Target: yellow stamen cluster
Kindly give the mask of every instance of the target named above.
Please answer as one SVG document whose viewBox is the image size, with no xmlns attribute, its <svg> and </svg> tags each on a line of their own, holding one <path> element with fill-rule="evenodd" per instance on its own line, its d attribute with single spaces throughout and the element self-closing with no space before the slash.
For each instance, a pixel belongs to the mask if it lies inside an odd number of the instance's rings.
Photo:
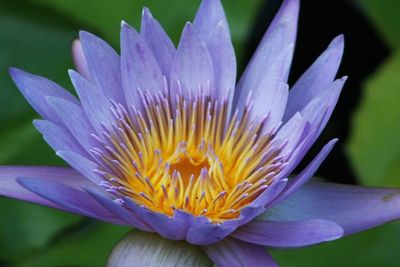
<svg viewBox="0 0 400 267">
<path fill-rule="evenodd" d="M 172 216 L 176 208 L 198 216 L 205 216 L 213 222 L 218 223 L 238 217 L 241 209 L 250 203 L 269 187 L 280 167 L 279 151 L 271 148 L 272 135 L 261 135 L 263 123 L 252 123 L 247 111 L 239 118 L 237 113 L 228 120 L 227 103 L 214 102 L 210 97 L 200 96 L 188 101 L 181 98 L 172 101 L 164 96 L 143 96 L 143 112 L 128 112 L 120 105 L 115 108 L 114 112 L 116 119 L 113 129 L 109 131 L 110 142 L 101 156 L 103 177 L 108 180 L 117 194 L 130 197 L 133 201 L 153 211 Z"/>
</svg>

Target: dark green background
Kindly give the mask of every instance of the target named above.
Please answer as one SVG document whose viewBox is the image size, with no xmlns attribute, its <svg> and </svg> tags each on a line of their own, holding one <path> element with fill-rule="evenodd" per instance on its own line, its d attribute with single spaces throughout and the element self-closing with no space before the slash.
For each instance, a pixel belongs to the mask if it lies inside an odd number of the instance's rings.
<svg viewBox="0 0 400 267">
<path fill-rule="evenodd" d="M 342 32 L 346 33 L 346 48 L 344 68 L 350 78 L 335 115 L 324 134 L 322 140 L 338 136 L 342 141 L 321 170 L 320 175 L 332 181 L 379 186 L 400 186 L 400 104 L 400 51 L 396 51 L 400 44 L 400 2 L 395 0 L 326 1 L 313 7 L 310 1 L 305 0 L 302 7 L 300 22 L 299 37 L 292 80 L 318 55 L 313 51 L 321 51 L 331 38 Z M 117 48 L 119 44 L 119 27 L 122 18 L 138 28 L 142 6 L 148 6 L 177 44 L 184 22 L 192 19 L 200 1 L 176 0 L 167 1 L 161 0 L 25 0 L 0 0 L 0 165 L 62 165 L 63 163 L 44 142 L 32 126 L 31 120 L 37 117 L 13 84 L 7 72 L 8 66 L 15 66 L 47 77 L 71 89 L 66 69 L 73 67 L 70 54 L 70 45 L 80 29 L 88 30 L 102 37 Z M 130 229 L 98 222 L 46 208 L 13 200 L 0 198 L 0 266 L 44 267 L 49 266 L 103 266 L 111 247 Z M 397 266 L 400 241 L 400 223 L 397 222 L 334 242 L 297 250 L 274 251 L 273 254 L 283 266 Z M 238 60 L 239 72 L 243 69 L 279 1 L 248 0 L 244 1 L 225 0 L 224 3 Z M 326 16 L 334 18 L 324 22 L 317 19 Z M 355 58 L 350 55 L 352 51 L 360 57 Z M 323 38 L 316 33 L 323 32 Z"/>
</svg>

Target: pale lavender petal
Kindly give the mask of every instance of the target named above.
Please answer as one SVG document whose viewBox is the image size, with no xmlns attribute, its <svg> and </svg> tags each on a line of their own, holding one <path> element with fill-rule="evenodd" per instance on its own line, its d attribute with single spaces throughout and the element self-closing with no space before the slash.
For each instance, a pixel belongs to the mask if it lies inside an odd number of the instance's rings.
<svg viewBox="0 0 400 267">
<path fill-rule="evenodd" d="M 288 158 L 293 151 L 295 150 L 299 143 L 303 140 L 303 136 L 305 128 L 307 124 L 306 120 L 302 117 L 300 113 L 296 113 L 286 124 L 281 127 L 274 138 L 273 145 L 277 147 L 283 147 L 280 154 L 283 158 Z"/>
<path fill-rule="evenodd" d="M 260 92 L 266 95 L 272 95 L 266 91 L 270 90 L 275 90 L 276 88 L 273 83 L 282 82 L 287 82 L 288 75 L 293 55 L 293 48 L 296 36 L 299 7 L 299 0 L 285 0 L 281 7 L 268 29 L 240 80 L 236 90 L 234 103 L 239 105 L 237 107 L 242 108 L 243 104 L 243 99 L 246 99 L 250 91 L 253 91 L 254 101 L 263 103 L 269 100 L 259 96 Z M 262 109 L 262 105 L 259 104 L 260 108 L 257 115 L 263 117 L 268 110 Z"/>
<path fill-rule="evenodd" d="M 318 95 L 311 101 L 309 103 L 301 112 L 302 116 L 309 122 L 317 131 L 316 139 L 325 127 L 334 109 L 339 98 L 340 94 L 347 79 L 347 77 L 342 77 L 327 85 L 324 89 L 320 91 Z"/>
<path fill-rule="evenodd" d="M 213 86 L 213 82 L 214 78 L 213 73 L 213 68 L 211 59 L 207 49 L 204 43 L 197 34 L 190 23 L 187 23 L 183 31 L 182 35 L 173 64 L 171 67 L 171 91 L 177 93 L 182 92 L 184 96 L 197 95 L 201 92 L 211 92 L 209 91 Z"/>
<path fill-rule="evenodd" d="M 78 72 L 82 75 L 88 79 L 90 79 L 90 71 L 88 67 L 87 61 L 84 54 L 81 41 L 77 39 L 73 41 L 72 46 L 72 55 L 74 63 Z"/>
<path fill-rule="evenodd" d="M 125 103 L 121 77 L 120 57 L 110 45 L 98 37 L 90 33 L 81 30 L 80 34 L 80 38 L 83 50 L 87 63 L 90 72 L 90 76 L 83 75 L 89 80 L 93 81 L 96 86 L 101 89 L 107 97 L 112 99 L 118 103 Z"/>
<path fill-rule="evenodd" d="M 314 98 L 320 95 L 323 89 L 334 80 L 342 58 L 344 45 L 344 39 L 343 35 L 340 35 L 332 41 L 328 47 L 299 79 L 295 84 L 290 91 L 287 108 L 285 112 L 284 119 L 285 121 L 289 119 L 297 112 L 302 110 Z"/>
<path fill-rule="evenodd" d="M 335 223 L 327 220 L 316 219 L 312 220 L 291 222 L 265 221 L 254 221 L 240 228 L 231 235 L 233 237 L 247 242 L 270 247 L 288 248 L 305 246 L 333 240 L 340 238 L 343 234 L 343 229 Z"/>
<path fill-rule="evenodd" d="M 85 112 L 86 116 L 98 134 L 101 135 L 105 129 L 105 128 L 110 129 L 115 119 L 111 111 L 112 105 L 109 99 L 99 90 L 92 85 L 83 77 L 78 73 L 74 71 L 70 70 L 69 72 L 71 80 L 79 96 L 82 106 L 82 107 Z"/>
<path fill-rule="evenodd" d="M 72 169 L 61 167 L 37 167 L 15 166 L 0 166 L 0 195 L 13 198 L 48 206 L 62 209 L 60 206 L 45 199 L 27 190 L 17 183 L 16 178 L 23 176 L 35 177 L 49 181 L 56 181 L 72 187 L 78 189 L 85 187 L 89 188 L 94 186 L 96 186 L 79 173 Z"/>
<path fill-rule="evenodd" d="M 241 112 L 247 105 L 252 105 L 252 112 L 251 114 L 253 118 L 262 119 L 268 115 L 269 119 L 268 123 L 269 127 L 265 130 L 267 131 L 276 126 L 282 119 L 286 106 L 288 94 L 288 85 L 279 78 L 278 77 L 283 70 L 288 70 L 294 47 L 293 45 L 289 45 L 286 50 L 285 48 L 276 60 L 268 66 L 268 70 L 264 75 L 258 84 L 250 85 L 255 87 L 246 87 L 242 94 L 238 100 L 236 106 Z"/>
<path fill-rule="evenodd" d="M 170 74 L 170 70 L 175 54 L 176 50 L 174 45 L 169 37 L 158 22 L 158 21 L 153 18 L 151 13 L 149 9 L 145 8 L 143 10 L 141 25 L 141 31 L 140 33 L 142 37 L 146 42 L 149 48 L 153 54 L 157 61 L 160 67 L 162 74 L 169 79 Z"/>
<path fill-rule="evenodd" d="M 380 225 L 390 221 L 400 219 L 400 189 L 375 188 L 347 185 L 313 182 L 309 182 L 291 196 L 262 215 L 263 218 L 269 220 L 290 221 L 294 221 L 316 219 L 323 219 L 330 220 L 340 225 L 344 230 L 344 234 L 347 235 Z"/>
<path fill-rule="evenodd" d="M 212 60 L 214 75 L 214 86 L 218 99 L 222 99 L 228 96 L 233 98 L 233 91 L 235 87 L 236 79 L 236 59 L 232 43 L 228 25 L 223 8 L 221 4 L 220 0 L 203 0 L 193 23 L 193 28 L 204 42 L 207 47 Z"/>
<path fill-rule="evenodd" d="M 283 190 L 284 190 L 288 180 L 286 179 L 276 179 L 264 192 L 251 203 L 247 206 L 242 209 L 240 213 L 241 219 L 239 220 L 240 224 L 236 225 L 239 226 L 244 225 L 265 211 L 265 209 L 269 203 L 270 203 L 280 195 Z"/>
<path fill-rule="evenodd" d="M 71 94 L 67 91 L 55 83 L 45 78 L 35 75 L 29 73 L 15 68 L 10 68 L 9 70 L 10 74 L 18 88 L 30 104 L 43 118 L 54 122 L 57 124 L 62 125 L 62 122 L 49 106 L 46 100 L 46 96 L 52 96 L 61 98 L 76 104 L 78 103 L 77 99 Z"/>
<path fill-rule="evenodd" d="M 17 182 L 26 189 L 52 202 L 68 211 L 82 215 L 105 221 L 118 224 L 126 224 L 121 220 L 110 213 L 90 197 L 85 191 L 79 190 L 64 184 L 52 181 L 35 178 L 17 177 Z"/>
<path fill-rule="evenodd" d="M 98 167 L 95 163 L 83 156 L 78 154 L 71 151 L 57 151 L 57 155 L 67 162 L 69 165 L 96 184 L 99 184 L 102 180 L 102 179 L 99 175 L 95 173 L 95 171 Z"/>
<path fill-rule="evenodd" d="M 71 102 L 61 98 L 55 97 L 47 97 L 48 104 L 52 109 L 53 113 L 58 116 L 58 117 L 65 126 L 71 133 L 75 138 L 86 150 L 88 152 L 97 145 L 96 140 L 90 135 L 96 132 L 87 118 L 85 113 L 79 103 L 77 104 Z"/>
<path fill-rule="evenodd" d="M 87 191 L 95 200 L 111 213 L 125 222 L 130 225 L 143 231 L 152 231 L 152 229 L 147 225 L 139 219 L 130 211 L 120 204 L 119 204 L 112 200 L 104 194 L 102 194 L 94 190 L 89 188 Z"/>
<path fill-rule="evenodd" d="M 62 150 L 70 150 L 82 155 L 88 156 L 87 152 L 81 147 L 77 141 L 71 134 L 69 131 L 49 121 L 43 120 L 34 120 L 33 123 L 37 130 L 42 134 L 44 139 L 55 151 Z"/>
<path fill-rule="evenodd" d="M 274 205 L 282 201 L 291 195 L 299 189 L 306 183 L 309 181 L 309 180 L 315 173 L 319 167 L 326 158 L 333 148 L 337 141 L 337 139 L 333 139 L 325 145 L 319 153 L 309 164 L 303 171 L 294 178 L 289 181 L 286 187 L 277 199 L 268 205 L 270 206 Z"/>
<path fill-rule="evenodd" d="M 220 242 L 215 244 L 203 247 L 204 250 L 211 259 L 217 266 L 222 267 L 256 267 L 260 266 L 273 267 L 278 267 L 278 264 L 274 260 L 268 253 L 265 247 L 245 242 L 231 238 L 226 238 Z"/>
<path fill-rule="evenodd" d="M 161 70 L 153 54 L 139 33 L 134 29 L 124 22 L 123 21 L 121 32 L 121 63 L 122 79 L 126 101 L 129 108 L 133 105 L 136 107 L 140 107 L 141 100 L 138 91 L 138 89 L 155 93 L 163 89 L 163 79 Z"/>
</svg>

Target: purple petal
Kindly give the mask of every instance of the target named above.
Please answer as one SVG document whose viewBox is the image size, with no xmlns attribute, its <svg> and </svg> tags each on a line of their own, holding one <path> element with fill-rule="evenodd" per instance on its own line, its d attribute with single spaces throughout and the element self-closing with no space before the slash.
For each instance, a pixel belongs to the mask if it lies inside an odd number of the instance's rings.
<svg viewBox="0 0 400 267">
<path fill-rule="evenodd" d="M 340 35 L 332 41 L 328 47 L 299 79 L 295 84 L 290 91 L 287 108 L 285 112 L 284 119 L 285 121 L 289 119 L 297 112 L 302 110 L 314 98 L 320 95 L 320 91 L 333 81 L 335 77 L 341 61 L 344 45 L 344 39 L 343 35 Z"/>
<path fill-rule="evenodd" d="M 88 79 L 90 79 L 90 72 L 88 66 L 87 61 L 84 54 L 81 42 L 79 39 L 77 39 L 73 41 L 72 46 L 72 55 L 74 63 L 78 72 L 82 75 Z"/>
<path fill-rule="evenodd" d="M 125 103 L 124 95 L 122 87 L 121 73 L 120 62 L 120 58 L 113 48 L 100 38 L 90 33 L 81 30 L 80 37 L 82 47 L 87 63 L 90 72 L 90 76 L 82 75 L 91 80 L 99 88 L 101 88 L 105 95 L 118 103 Z"/>
<path fill-rule="evenodd" d="M 235 225 L 232 226 L 228 224 L 215 224 L 209 221 L 205 220 L 201 218 L 199 220 L 195 220 L 192 227 L 187 231 L 186 239 L 189 243 L 197 245 L 207 245 L 215 243 L 223 239 L 234 231 L 238 227 Z"/>
<path fill-rule="evenodd" d="M 264 246 L 284 248 L 300 247 L 338 239 L 343 236 L 343 230 L 340 226 L 333 222 L 325 220 L 316 219 L 312 220 L 293 222 L 258 221 L 251 222 L 235 231 L 231 236 L 244 241 Z"/>
<path fill-rule="evenodd" d="M 88 152 L 97 145 L 96 140 L 90 135 L 96 132 L 87 118 L 85 113 L 79 103 L 77 104 L 71 102 L 61 98 L 55 97 L 47 97 L 48 105 L 52 108 L 53 112 L 71 133 L 75 138 Z"/>
<path fill-rule="evenodd" d="M 169 79 L 170 70 L 175 54 L 176 50 L 171 40 L 157 20 L 153 18 L 149 9 L 145 8 L 143 10 L 141 26 L 141 31 L 140 33 L 142 37 L 146 42 L 149 48 L 153 54 L 157 61 L 159 65 L 163 75 Z"/>
<path fill-rule="evenodd" d="M 79 96 L 83 109 L 85 112 L 88 119 L 92 125 L 99 135 L 101 135 L 105 129 L 104 128 L 105 125 L 110 130 L 115 119 L 112 114 L 111 109 L 112 105 L 109 99 L 99 90 L 92 85 L 84 78 L 81 75 L 74 71 L 70 70 L 69 72 L 71 80 Z"/>
<path fill-rule="evenodd" d="M 286 187 L 283 192 L 279 195 L 280 196 L 268 205 L 271 206 L 276 204 L 282 201 L 291 195 L 299 189 L 306 183 L 309 181 L 309 180 L 315 173 L 319 167 L 326 158 L 333 148 L 337 141 L 337 138 L 327 143 L 322 149 L 319 153 L 309 164 L 301 173 L 294 178 L 289 181 Z"/>
<path fill-rule="evenodd" d="M 42 134 L 44 139 L 55 151 L 62 150 L 70 150 L 82 155 L 87 156 L 89 155 L 86 152 L 79 144 L 69 131 L 49 121 L 43 120 L 34 120 L 33 123 L 37 130 Z"/>
<path fill-rule="evenodd" d="M 103 194 L 101 194 L 92 189 L 87 189 L 87 192 L 100 204 L 111 213 L 125 222 L 130 225 L 143 231 L 152 231 L 152 230 L 149 226 L 144 223 L 139 219 L 131 212 L 121 205 L 116 203 L 116 202 L 107 197 Z"/>
<path fill-rule="evenodd" d="M 317 132 L 316 139 L 325 127 L 334 109 L 339 98 L 339 96 L 348 77 L 343 77 L 326 86 L 322 92 L 315 98 L 316 102 L 313 106 L 312 104 L 306 106 L 301 112 L 304 118 L 308 120 L 314 128 L 316 128 Z"/>
<path fill-rule="evenodd" d="M 126 204 L 133 212 L 139 216 L 141 220 L 147 224 L 155 231 L 162 236 L 169 239 L 176 240 L 185 240 L 187 230 L 190 225 L 193 215 L 177 210 L 175 211 L 173 216 L 171 217 L 164 214 L 155 212 L 147 209 L 147 208 L 139 206 L 133 201 L 129 198 L 125 198 L 124 200 Z"/>
<path fill-rule="evenodd" d="M 233 97 L 233 91 L 235 87 L 236 79 L 236 59 L 232 43 L 228 25 L 223 8 L 221 4 L 220 0 L 203 0 L 193 23 L 193 28 L 204 42 L 207 47 L 212 60 L 214 75 L 214 87 L 216 91 L 218 99 L 222 99 L 228 96 Z"/>
<path fill-rule="evenodd" d="M 57 151 L 57 155 L 59 156 L 64 160 L 72 167 L 86 177 L 92 181 L 93 183 L 98 184 L 102 181 L 102 178 L 98 176 L 95 172 L 95 171 L 98 167 L 96 164 L 85 157 L 71 151 Z"/>
<path fill-rule="evenodd" d="M 310 182 L 284 201 L 273 207 L 271 211 L 267 212 L 263 215 L 264 219 L 273 220 L 294 221 L 316 219 L 323 219 L 330 220 L 340 225 L 344 230 L 344 234 L 346 235 L 361 231 L 394 220 L 400 219 L 400 190 L 396 189 L 377 188 L 314 182 Z"/>
<path fill-rule="evenodd" d="M 213 86 L 213 68 L 211 59 L 207 49 L 204 43 L 197 34 L 190 23 L 187 23 L 183 31 L 182 35 L 173 64 L 171 68 L 171 87 L 173 92 L 179 92 L 181 89 L 184 96 L 197 95 L 201 92 L 208 92 Z"/>
<path fill-rule="evenodd" d="M 75 188 L 90 187 L 94 185 L 79 173 L 72 169 L 61 167 L 42 167 L 8 166 L 0 166 L 0 195 L 13 198 L 48 206 L 57 208 L 61 207 L 27 190 L 17 183 L 16 177 L 26 176 L 41 178 L 39 179 L 50 181 L 56 181 Z"/>
<path fill-rule="evenodd" d="M 274 138 L 273 145 L 277 147 L 284 146 L 280 154 L 287 159 L 290 155 L 298 146 L 302 139 L 307 123 L 304 118 L 299 114 L 301 113 L 296 113 L 286 124 L 281 127 Z"/>
<path fill-rule="evenodd" d="M 29 73 L 15 68 L 10 68 L 9 71 L 12 78 L 19 89 L 29 103 L 44 119 L 52 121 L 62 126 L 62 122 L 49 106 L 46 100 L 46 97 L 51 96 L 61 98 L 76 104 L 79 103 L 76 98 L 67 91 L 55 83 L 45 78 L 35 75 Z"/>
<path fill-rule="evenodd" d="M 125 224 L 121 220 L 110 213 L 95 201 L 85 192 L 57 182 L 45 180 L 44 179 L 19 177 L 17 181 L 19 184 L 28 190 L 52 202 L 68 211 L 82 215 L 105 221 L 118 224 Z"/>
<path fill-rule="evenodd" d="M 269 101 L 264 96 L 276 95 L 271 91 L 276 90 L 277 83 L 282 82 L 287 82 L 290 67 L 293 54 L 293 49 L 296 36 L 299 7 L 299 0 L 286 0 L 281 7 L 268 29 L 255 53 L 240 80 L 235 95 L 235 102 L 239 109 L 243 108 L 244 102 L 251 90 L 257 105 L 257 112 L 257 116 L 262 117 L 269 111 L 265 101 Z M 263 96 L 260 98 L 260 93 Z"/>
<path fill-rule="evenodd" d="M 273 267 L 278 265 L 263 246 L 253 244 L 230 238 L 226 238 L 220 242 L 215 244 L 203 247 L 204 250 L 213 262 L 220 267 L 253 267 L 264 266 Z"/>
<path fill-rule="evenodd" d="M 134 104 L 136 108 L 140 106 L 140 94 L 138 94 L 138 89 L 144 91 L 157 92 L 163 89 L 163 82 L 162 73 L 158 64 L 153 54 L 150 50 L 146 43 L 139 34 L 134 29 L 124 22 L 123 21 L 121 32 L 121 61 L 122 79 L 126 101 L 129 108 Z"/>
</svg>

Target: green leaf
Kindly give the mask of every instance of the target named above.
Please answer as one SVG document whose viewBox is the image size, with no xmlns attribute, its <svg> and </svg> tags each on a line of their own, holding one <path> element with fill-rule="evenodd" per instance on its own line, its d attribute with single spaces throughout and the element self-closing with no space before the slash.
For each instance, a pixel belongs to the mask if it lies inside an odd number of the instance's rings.
<svg viewBox="0 0 400 267">
<path fill-rule="evenodd" d="M 0 204 L 1 215 L 0 218 L 0 259 L 10 262 L 15 262 L 25 257 L 31 256 L 33 252 L 49 244 L 54 235 L 59 233 L 64 229 L 78 222 L 81 218 L 76 216 L 52 209 L 43 207 L 33 204 L 26 203 L 8 199 L 1 199 Z"/>
<path fill-rule="evenodd" d="M 89 221 L 89 223 L 80 228 L 75 232 L 70 234 L 52 245 L 37 252 L 37 254 L 16 265 L 16 267 L 42 267 L 65 266 L 78 266 L 83 267 L 100 266 L 104 266 L 112 249 L 119 240 L 128 232 L 129 228 L 92 221 Z"/>
<path fill-rule="evenodd" d="M 363 99 L 362 103 L 353 120 L 353 129 L 349 144 L 347 149 L 352 163 L 362 183 L 367 185 L 386 186 L 400 186 L 400 144 L 399 140 L 400 132 L 400 107 L 399 103 L 400 95 L 400 49 L 389 61 L 385 63 L 375 75 L 366 82 Z"/>
<path fill-rule="evenodd" d="M 19 67 L 35 73 L 46 74 L 51 78 L 67 85 L 66 69 L 71 66 L 70 53 L 70 45 L 73 35 L 71 28 L 66 27 L 62 20 L 55 22 L 46 15 L 39 16 L 37 12 L 41 13 L 41 8 L 24 3 L 23 5 L 14 1 L 5 0 L 0 2 L 0 82 L 1 86 L 0 101 L 0 121 L 1 125 L 0 138 L 0 164 L 57 164 L 61 162 L 48 147 L 31 124 L 32 119 L 36 116 L 29 105 L 14 86 L 8 74 L 8 66 L 14 66 Z M 51 209 L 8 199 L 0 198 L 0 261 L 14 262 L 30 255 L 35 251 L 48 244 L 55 235 L 79 221 L 80 217 Z"/>
<path fill-rule="evenodd" d="M 400 231 L 400 222 L 396 222 L 387 225 L 333 241 L 314 246 L 299 249 L 287 250 L 270 250 L 271 254 L 282 266 L 289 267 L 349 266 L 358 267 L 395 266 L 398 261 L 398 250 Z"/>
<path fill-rule="evenodd" d="M 398 47 L 400 44 L 400 36 L 399 23 L 398 12 L 400 9 L 400 1 L 396 0 L 387 0 L 383 1 L 379 0 L 359 0 L 365 11 L 367 13 L 386 39 L 393 47 Z"/>
</svg>

